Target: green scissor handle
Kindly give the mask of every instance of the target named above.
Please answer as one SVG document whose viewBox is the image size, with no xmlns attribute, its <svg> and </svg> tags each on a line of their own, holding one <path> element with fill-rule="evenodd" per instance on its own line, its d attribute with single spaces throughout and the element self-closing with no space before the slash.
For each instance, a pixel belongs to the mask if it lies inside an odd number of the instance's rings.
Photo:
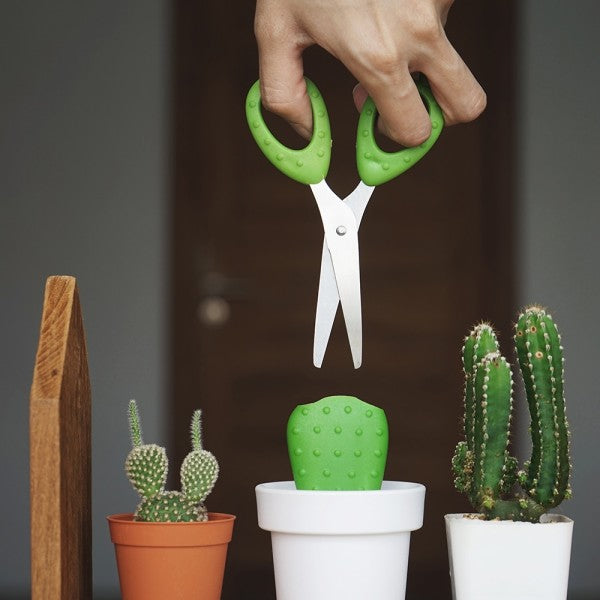
<svg viewBox="0 0 600 600">
<path fill-rule="evenodd" d="M 284 174 L 301 183 L 310 184 L 318 183 L 326 177 L 330 163 L 332 142 L 330 125 L 327 110 L 323 99 L 318 89 L 309 79 L 305 78 L 308 93 L 311 103 L 313 114 L 313 132 L 312 139 L 306 147 L 300 150 L 290 149 L 279 142 L 272 134 L 264 121 L 261 110 L 260 81 L 255 82 L 249 91 L 246 100 L 246 114 L 250 130 L 257 144 L 269 161 Z"/>
<path fill-rule="evenodd" d="M 358 125 L 356 151 L 357 168 L 362 181 L 369 185 L 374 186 L 387 182 L 409 169 L 429 151 L 440 135 L 444 124 L 443 114 L 432 93 L 427 83 L 419 80 L 417 87 L 426 104 L 431 121 L 432 130 L 428 139 L 418 146 L 404 149 L 394 153 L 385 152 L 377 145 L 374 135 L 374 128 L 376 123 L 377 109 L 370 96 L 366 101 L 361 112 Z"/>
<path fill-rule="evenodd" d="M 313 132 L 312 139 L 306 147 L 300 150 L 291 149 L 285 146 L 274 137 L 263 119 L 261 108 L 260 82 L 256 81 L 250 89 L 246 99 L 246 115 L 250 130 L 258 146 L 270 162 L 283 173 L 296 181 L 307 184 L 317 184 L 326 177 L 330 165 L 332 140 L 330 125 L 327 111 L 323 98 L 314 83 L 305 78 L 313 113 Z M 373 100 L 369 97 L 363 106 L 359 120 L 356 143 L 358 172 L 362 180 L 368 185 L 375 186 L 393 179 L 411 167 L 427 153 L 441 133 L 444 123 L 443 115 L 427 83 L 418 82 L 417 86 L 420 94 L 425 101 L 432 124 L 431 136 L 421 145 L 390 154 L 380 149 L 375 140 L 374 133 L 377 111 Z"/>
</svg>

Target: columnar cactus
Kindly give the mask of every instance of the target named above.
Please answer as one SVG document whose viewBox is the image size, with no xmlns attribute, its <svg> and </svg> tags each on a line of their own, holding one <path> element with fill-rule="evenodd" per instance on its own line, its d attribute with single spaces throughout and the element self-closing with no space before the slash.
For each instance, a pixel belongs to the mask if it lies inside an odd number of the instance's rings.
<svg viewBox="0 0 600 600">
<path fill-rule="evenodd" d="M 386 416 L 383 410 L 351 396 L 330 396 L 311 404 L 296 406 L 288 421 L 287 432 L 288 450 L 297 489 L 310 490 L 376 490 L 381 488 L 387 458 L 388 442 L 388 428 Z"/>
<path fill-rule="evenodd" d="M 129 404 L 129 424 L 133 448 L 127 457 L 125 465 L 127 475 L 133 486 L 143 499 L 135 512 L 135 520 L 157 522 L 175 522 L 206 521 L 208 517 L 204 502 L 213 488 L 218 477 L 219 469 L 216 459 L 210 452 L 202 449 L 201 440 L 201 411 L 197 410 L 193 413 L 191 428 L 192 450 L 184 459 L 181 469 L 181 479 L 182 491 L 165 491 L 168 463 L 165 449 L 155 444 L 143 444 L 141 426 L 136 402 L 132 399 Z"/>
<path fill-rule="evenodd" d="M 465 378 L 465 440 L 458 444 L 452 463 L 456 489 L 467 494 L 472 505 L 489 520 L 496 518 L 538 522 L 541 515 L 570 496 L 569 479 L 569 437 L 563 392 L 563 358 L 559 335 L 551 316 L 539 306 L 531 306 L 521 314 L 516 325 L 515 341 L 518 359 L 525 386 L 531 418 L 532 455 L 524 470 L 517 472 L 517 460 L 508 453 L 513 401 L 513 384 L 511 367 L 500 353 L 496 335 L 489 324 L 480 324 L 467 336 L 463 349 L 463 363 Z M 517 480 L 522 487 L 522 491 L 514 491 Z"/>
</svg>

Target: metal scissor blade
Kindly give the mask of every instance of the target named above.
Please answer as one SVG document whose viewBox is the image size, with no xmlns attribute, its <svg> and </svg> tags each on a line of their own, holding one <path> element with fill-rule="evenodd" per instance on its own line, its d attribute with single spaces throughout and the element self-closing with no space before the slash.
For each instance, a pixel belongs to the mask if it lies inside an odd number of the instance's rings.
<svg viewBox="0 0 600 600">
<path fill-rule="evenodd" d="M 334 269 L 336 281 L 352 355 L 354 367 L 359 368 L 362 363 L 362 316 L 360 286 L 360 275 L 358 241 L 357 230 L 352 232 L 348 231 L 343 241 L 332 239 L 326 235 L 326 239 Z"/>
<path fill-rule="evenodd" d="M 315 328 L 313 348 L 313 364 L 319 368 L 321 367 L 332 329 L 339 302 L 339 295 L 333 266 L 326 240 L 324 240 L 323 245 L 320 276 L 318 292 L 317 307 L 315 322 Z"/>
<path fill-rule="evenodd" d="M 324 229 L 326 243 L 337 286 L 337 290 L 341 304 L 355 369 L 361 366 L 362 360 L 362 324 L 360 286 L 360 275 L 358 241 L 358 229 L 355 216 L 352 210 L 332 192 L 324 180 L 318 184 L 311 185 L 315 199 L 320 211 Z"/>
<path fill-rule="evenodd" d="M 364 212 L 375 188 L 374 186 L 370 186 L 361 181 L 360 182 L 351 193 L 351 194 L 344 199 L 344 203 L 350 207 L 354 213 L 357 225 L 359 229 Z"/>
<path fill-rule="evenodd" d="M 313 364 L 317 367 L 321 367 L 339 304 L 339 294 L 331 257 L 326 241 L 324 240 L 322 256 L 315 325 L 315 330 L 313 348 Z M 361 181 L 351 194 L 343 202 L 352 209 L 358 227 L 370 198 L 375 188 L 367 185 Z"/>
</svg>

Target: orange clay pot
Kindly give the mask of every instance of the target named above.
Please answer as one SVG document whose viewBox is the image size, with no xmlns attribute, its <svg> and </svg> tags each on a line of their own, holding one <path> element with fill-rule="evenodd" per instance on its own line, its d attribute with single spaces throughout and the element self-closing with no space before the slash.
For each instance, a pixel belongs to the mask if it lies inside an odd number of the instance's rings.
<svg viewBox="0 0 600 600">
<path fill-rule="evenodd" d="M 208 522 L 172 523 L 134 522 L 132 514 L 118 514 L 107 517 L 112 541 L 114 543 L 121 589 L 122 600 L 220 600 L 228 544 L 231 539 L 235 515 L 208 512 Z"/>
</svg>

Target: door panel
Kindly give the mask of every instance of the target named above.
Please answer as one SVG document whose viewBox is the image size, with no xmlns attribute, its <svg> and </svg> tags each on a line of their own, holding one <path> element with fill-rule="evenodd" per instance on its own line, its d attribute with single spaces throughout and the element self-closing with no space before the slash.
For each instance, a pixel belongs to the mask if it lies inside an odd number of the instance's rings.
<svg viewBox="0 0 600 600">
<path fill-rule="evenodd" d="M 427 157 L 403 176 L 375 190 L 360 231 L 364 332 L 364 367 L 354 370 L 339 313 L 322 369 L 312 367 L 312 339 L 322 240 L 319 216 L 309 188 L 287 179 L 270 165 L 255 146 L 246 126 L 243 108 L 245 94 L 257 75 L 252 3 L 191 3 L 175 2 L 174 35 L 174 188 L 172 210 L 171 454 L 179 461 L 188 450 L 185 433 L 194 407 L 204 408 L 205 446 L 216 454 L 221 464 L 221 477 L 208 502 L 209 509 L 235 513 L 238 518 L 230 551 L 223 599 L 274 599 L 269 536 L 256 526 L 254 487 L 257 483 L 291 478 L 285 442 L 285 423 L 296 404 L 314 401 L 328 394 L 350 393 L 387 410 L 391 438 L 386 478 L 423 482 L 428 487 L 424 528 L 412 536 L 408 598 L 450 598 L 443 514 L 469 508 L 453 489 L 449 463 L 461 430 L 462 382 L 459 349 L 468 327 L 482 317 L 490 318 L 506 333 L 512 308 L 511 215 L 512 74 L 510 44 L 514 3 L 462 1 L 452 9 L 448 34 L 491 95 L 486 115 L 473 124 L 447 129 Z M 306 73 L 317 83 L 327 101 L 335 141 L 329 183 L 339 195 L 349 193 L 357 182 L 354 151 L 357 117 L 350 95 L 354 81 L 336 61 L 317 48 L 306 52 Z M 286 125 L 268 120 L 284 140 L 294 140 Z"/>
</svg>

